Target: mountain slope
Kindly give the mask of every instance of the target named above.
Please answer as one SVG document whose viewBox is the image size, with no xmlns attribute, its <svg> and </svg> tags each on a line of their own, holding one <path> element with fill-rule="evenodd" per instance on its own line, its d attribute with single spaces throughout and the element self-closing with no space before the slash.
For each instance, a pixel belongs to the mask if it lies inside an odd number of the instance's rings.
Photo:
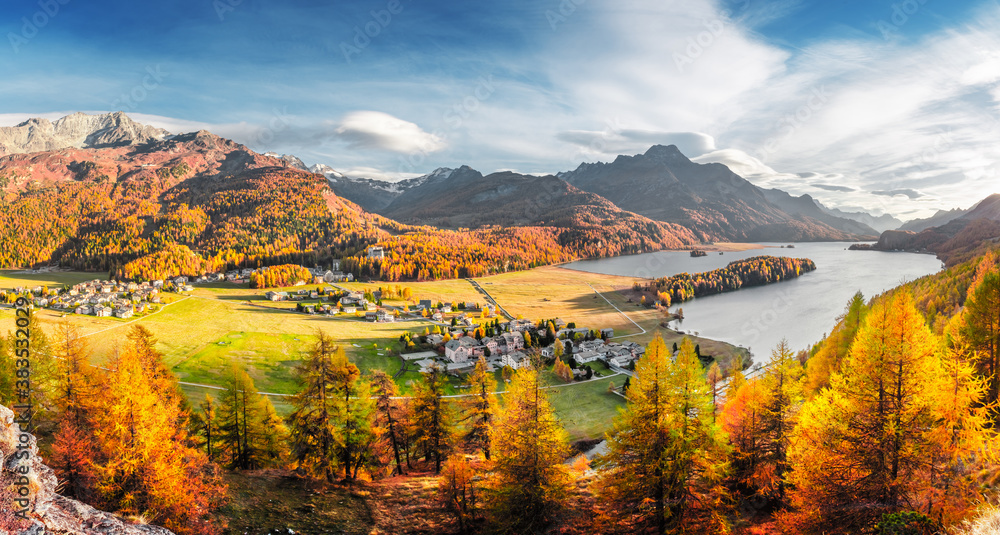
<svg viewBox="0 0 1000 535">
<path fill-rule="evenodd" d="M 949 265 L 965 261 L 992 244 L 1000 242 L 1000 194 L 993 194 L 978 203 L 960 217 L 952 219 L 941 225 L 927 228 L 919 232 L 904 230 L 884 231 L 873 248 L 880 250 L 901 250 L 934 252 Z"/>
<path fill-rule="evenodd" d="M 559 226 L 490 227 L 455 231 L 405 224 L 369 212 L 334 193 L 326 176 L 298 169 L 297 158 L 260 155 L 235 142 L 204 131 L 100 148 L 64 148 L 48 151 L 0 156 L 0 244 L 0 269 L 55 264 L 91 271 L 109 271 L 114 277 L 154 279 L 177 274 L 194 275 L 234 268 L 293 263 L 308 265 L 326 264 L 335 258 L 356 275 L 391 280 L 448 278 L 480 276 L 582 258 L 617 255 L 682 246 L 691 234 L 623 212 L 607 203 L 601 211 L 563 215 Z M 385 259 L 368 259 L 365 248 L 376 245 L 385 248 Z M 414 185 L 449 174 L 414 179 Z"/>
<path fill-rule="evenodd" d="M 583 190 L 597 193 L 622 208 L 656 220 L 679 224 L 693 230 L 700 238 L 708 240 L 788 241 L 795 240 L 844 240 L 857 238 L 855 233 L 837 229 L 816 219 L 803 215 L 790 215 L 768 201 L 763 191 L 721 164 L 697 164 L 688 159 L 674 146 L 657 145 L 650 148 L 646 153 L 633 156 L 620 156 L 611 163 L 581 164 L 576 170 L 558 174 L 560 178 Z"/>
<path fill-rule="evenodd" d="M 87 115 L 79 112 L 59 119 L 53 123 L 45 119 L 30 119 L 16 126 L 10 127 L 0 127 L 0 154 L 28 153 L 57 150 L 69 148 L 98 148 L 113 147 L 147 143 L 164 139 L 169 135 L 167 131 L 135 122 L 121 112 L 99 115 Z"/>
<path fill-rule="evenodd" d="M 765 197 L 769 202 L 792 216 L 804 216 L 823 223 L 838 230 L 862 236 L 876 236 L 880 233 L 868 225 L 852 219 L 840 217 L 832 214 L 810 196 L 806 194 L 795 197 L 784 191 L 776 189 L 761 189 Z"/>
<path fill-rule="evenodd" d="M 429 225 L 445 228 L 514 227 L 548 227 L 566 230 L 563 239 L 571 235 L 590 235 L 608 247 L 626 245 L 625 250 L 633 252 L 682 247 L 698 241 L 691 232 L 680 226 L 655 221 L 620 209 L 609 201 L 595 194 L 582 191 L 553 176 L 531 176 L 508 172 L 495 173 L 485 176 L 466 165 L 456 169 L 441 168 L 428 175 L 395 183 L 354 179 L 331 179 L 331 185 L 338 194 L 380 214 L 403 223 Z"/>
</svg>

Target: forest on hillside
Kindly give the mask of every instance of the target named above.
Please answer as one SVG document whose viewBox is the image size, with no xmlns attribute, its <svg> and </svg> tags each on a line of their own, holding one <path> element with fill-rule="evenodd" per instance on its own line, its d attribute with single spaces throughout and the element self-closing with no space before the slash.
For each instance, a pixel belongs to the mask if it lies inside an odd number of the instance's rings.
<svg viewBox="0 0 1000 535">
<path fill-rule="evenodd" d="M 71 328 L 59 325 L 49 339 L 41 329 L 31 328 L 40 406 L 36 430 L 45 457 L 73 498 L 185 533 L 213 533 L 225 530 L 219 511 L 227 497 L 220 473 L 263 469 L 290 470 L 326 484 L 360 489 L 379 481 L 402 486 L 410 473 L 434 474 L 437 489 L 420 510 L 452 519 L 448 531 L 467 533 L 688 533 L 913 534 L 963 532 L 962 522 L 981 514 L 977 506 L 996 500 L 1000 470 L 995 429 L 1000 419 L 1000 260 L 991 253 L 957 275 L 969 275 L 960 309 L 927 302 L 924 294 L 947 286 L 945 275 L 867 300 L 857 293 L 828 337 L 809 351 L 795 353 L 783 342 L 773 349 L 771 363 L 749 378 L 739 370 L 706 369 L 687 339 L 673 353 L 657 334 L 625 383 L 615 390 L 628 401 L 607 433 L 607 451 L 591 460 L 575 456 L 542 386 L 567 364 L 558 353 L 498 379 L 481 359 L 467 379 L 467 396 L 453 400 L 444 397 L 443 374 L 435 370 L 423 374 L 412 397 L 399 396 L 397 384 L 383 372 L 359 369 L 324 332 L 296 370 L 301 386 L 290 415 L 282 419 L 245 370 L 233 367 L 218 398 L 185 401 L 148 331 L 135 325 L 103 368 L 92 368 L 85 340 Z M 0 403 L 10 404 L 16 396 L 12 336 L 0 353 Z M 928 308 L 937 310 L 939 329 L 928 326 Z"/>
<path fill-rule="evenodd" d="M 192 175 L 192 169 L 176 165 L 114 181 L 86 166 L 77 179 L 26 185 L 0 191 L 0 241 L 10 245 L 0 252 L 0 268 L 21 268 L 56 264 L 78 270 L 108 272 L 113 279 L 152 280 L 181 275 L 194 276 L 237 268 L 287 264 L 324 265 L 341 258 L 343 267 L 357 276 L 389 281 L 474 277 L 577 259 L 638 253 L 685 246 L 689 238 L 675 235 L 668 226 L 646 222 L 626 212 L 619 215 L 582 211 L 553 225 L 449 230 L 403 224 L 364 211 L 352 203 L 335 196 L 323 176 L 286 168 L 262 167 L 219 178 Z M 385 259 L 368 259 L 364 253 L 371 244 L 385 248 Z"/>
</svg>

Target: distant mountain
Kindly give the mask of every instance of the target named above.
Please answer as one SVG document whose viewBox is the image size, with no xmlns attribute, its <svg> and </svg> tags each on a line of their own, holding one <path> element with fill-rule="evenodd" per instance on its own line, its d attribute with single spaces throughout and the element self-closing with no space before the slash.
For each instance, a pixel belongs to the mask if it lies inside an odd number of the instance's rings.
<svg viewBox="0 0 1000 535">
<path fill-rule="evenodd" d="M 866 212 L 847 212 L 839 209 L 827 207 L 817 202 L 821 209 L 829 214 L 834 216 L 859 222 L 868 226 L 880 233 L 887 230 L 896 229 L 903 225 L 903 222 L 890 214 L 885 214 L 876 217 Z"/>
<path fill-rule="evenodd" d="M 942 225 L 926 228 L 918 232 L 906 230 L 891 230 L 883 232 L 874 248 L 880 250 L 899 250 L 932 252 L 951 266 L 969 258 L 984 248 L 1000 242 L 1000 194 L 993 194 L 975 205 L 960 217 L 951 219 Z"/>
<path fill-rule="evenodd" d="M 75 113 L 59 119 L 53 123 L 46 119 L 32 118 L 14 127 L 0 127 L 0 154 L 29 153 L 74 148 L 106 148 L 148 143 L 163 140 L 170 134 L 165 130 L 137 123 L 120 111 L 101 115 L 89 115 L 81 113 Z"/>
<path fill-rule="evenodd" d="M 301 159 L 293 155 L 280 155 L 274 152 L 265 152 L 264 156 L 275 158 L 284 161 L 289 166 L 300 170 L 309 172 L 310 170 Z"/>
<path fill-rule="evenodd" d="M 313 173 L 322 174 L 328 178 L 336 178 L 343 177 L 343 174 L 335 170 L 329 166 L 324 164 L 315 164 L 308 170 Z"/>
<path fill-rule="evenodd" d="M 121 279 L 154 279 L 176 274 L 193 275 L 241 267 L 282 264 L 327 265 L 334 258 L 356 276 L 391 281 L 484 276 L 565 261 L 682 247 L 694 240 L 689 231 L 623 211 L 595 195 L 581 192 L 550 176 L 558 187 L 550 193 L 531 188 L 533 177 L 513 176 L 466 185 L 464 192 L 446 183 L 465 175 L 483 178 L 472 169 L 442 170 L 408 182 L 420 209 L 450 210 L 458 219 L 482 211 L 487 221 L 529 223 L 523 226 L 493 225 L 471 230 L 450 230 L 405 224 L 368 211 L 335 193 L 332 187 L 345 177 L 327 166 L 301 171 L 301 161 L 291 156 L 261 155 L 240 144 L 205 131 L 161 136 L 130 135 L 149 130 L 123 116 L 110 117 L 121 129 L 100 127 L 85 136 L 82 148 L 53 142 L 60 149 L 0 155 L 0 234 L 0 269 L 60 265 L 87 271 L 103 271 Z M 486 212 L 497 194 L 511 201 L 518 195 L 533 195 L 538 208 L 518 215 L 499 210 L 507 201 Z M 471 194 L 473 186 L 499 183 L 499 191 Z M 383 259 L 368 258 L 366 248 L 377 245 L 385 250 Z M 406 213 L 401 203 L 393 209 Z"/>
<path fill-rule="evenodd" d="M 556 175 L 578 188 L 601 195 L 620 207 L 659 221 L 675 223 L 690 229 L 702 240 L 763 241 L 855 240 L 864 228 L 836 218 L 837 227 L 851 228 L 855 231 L 841 230 L 805 213 L 815 214 L 817 209 L 799 205 L 798 214 L 790 214 L 769 201 L 765 192 L 719 163 L 697 164 L 687 158 L 674 146 L 657 145 L 650 148 L 646 153 L 633 156 L 620 156 L 611 163 L 583 163 L 576 170 Z M 801 200 L 788 199 L 789 203 L 799 204 Z"/>
<path fill-rule="evenodd" d="M 786 213 L 795 216 L 804 216 L 821 222 L 833 228 L 846 232 L 863 236 L 876 237 L 880 232 L 867 224 L 854 219 L 834 215 L 817 201 L 807 194 L 797 197 L 791 195 L 783 190 L 775 189 L 761 189 L 766 199 Z"/>
<path fill-rule="evenodd" d="M 944 225 L 951 221 L 964 216 L 972 209 L 966 209 L 940 210 L 933 215 L 927 218 L 910 220 L 900 225 L 897 229 L 903 231 L 920 232 L 926 229 Z"/>
<path fill-rule="evenodd" d="M 623 242 L 648 242 L 647 250 L 688 245 L 698 241 L 689 230 L 681 226 L 660 222 L 623 210 L 598 195 L 580 190 L 554 176 L 533 176 L 507 172 L 494 173 L 486 176 L 466 165 L 456 169 L 440 168 L 427 175 L 394 183 L 361 179 L 331 178 L 331 185 L 336 193 L 369 210 L 403 223 L 435 226 L 442 228 L 477 228 L 487 226 L 512 227 L 548 227 L 595 233 L 617 232 Z"/>
</svg>

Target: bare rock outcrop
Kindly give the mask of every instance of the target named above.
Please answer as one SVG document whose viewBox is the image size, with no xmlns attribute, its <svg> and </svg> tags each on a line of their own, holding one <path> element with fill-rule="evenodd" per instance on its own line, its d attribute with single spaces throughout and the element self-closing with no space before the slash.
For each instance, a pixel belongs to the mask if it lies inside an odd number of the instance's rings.
<svg viewBox="0 0 1000 535">
<path fill-rule="evenodd" d="M 89 534 L 128 535 L 174 535 L 170 531 L 160 527 L 130 523 L 112 514 L 100 511 L 90 506 L 56 494 L 57 479 L 54 473 L 40 458 L 34 436 L 21 433 L 13 412 L 6 407 L 0 406 L 0 517 L 0 535 Z"/>
<path fill-rule="evenodd" d="M 135 122 L 122 112 L 116 112 L 100 115 L 89 115 L 82 113 L 75 113 L 61 118 L 53 122 L 46 119 L 34 118 L 12 127 L 0 127 L 0 154 L 32 153 L 70 148 L 103 148 L 142 144 L 165 139 L 170 134 L 162 129 Z"/>
</svg>

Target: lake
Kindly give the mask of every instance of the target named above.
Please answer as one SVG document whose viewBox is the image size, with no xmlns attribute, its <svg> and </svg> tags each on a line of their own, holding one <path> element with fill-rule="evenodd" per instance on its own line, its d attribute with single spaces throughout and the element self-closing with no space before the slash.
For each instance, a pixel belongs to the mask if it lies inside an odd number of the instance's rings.
<svg viewBox="0 0 1000 535">
<path fill-rule="evenodd" d="M 932 255 L 899 252 L 851 251 L 846 249 L 851 243 L 837 242 L 796 243 L 794 248 L 781 248 L 779 244 L 763 244 L 766 248 L 720 254 L 709 251 L 708 256 L 692 258 L 687 251 L 668 251 L 568 263 L 563 268 L 606 274 L 650 278 L 674 275 L 681 272 L 698 273 L 720 268 L 735 260 L 763 255 L 811 258 L 818 269 L 791 280 L 699 298 L 673 306 L 683 308 L 685 319 L 674 328 L 749 348 L 754 355 L 755 362 L 764 363 L 770 359 L 770 352 L 782 338 L 786 338 L 794 350 L 804 349 L 823 338 L 832 328 L 855 292 L 861 290 L 866 299 L 906 282 L 939 271 L 943 264 Z"/>
</svg>

